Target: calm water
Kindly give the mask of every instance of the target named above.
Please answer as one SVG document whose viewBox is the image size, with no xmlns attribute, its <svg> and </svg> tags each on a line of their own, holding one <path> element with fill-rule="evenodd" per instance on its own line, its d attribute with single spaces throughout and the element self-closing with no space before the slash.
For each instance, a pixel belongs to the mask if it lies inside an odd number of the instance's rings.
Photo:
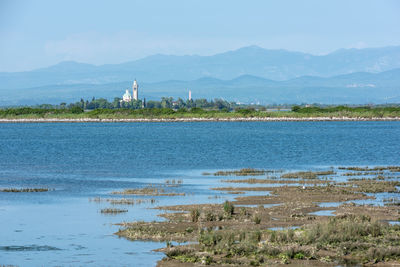
<svg viewBox="0 0 400 267">
<path fill-rule="evenodd" d="M 347 165 L 400 165 L 400 122 L 254 122 L 212 123 L 92 123 L 0 124 L 0 187 L 48 187 L 56 190 L 42 193 L 0 193 L 0 264 L 13 264 L 22 266 L 121 265 L 152 266 L 164 256 L 151 250 L 164 246 L 164 243 L 146 242 L 131 242 L 112 235 L 119 228 L 113 224 L 124 221 L 147 220 L 161 220 L 158 210 L 151 209 L 155 205 L 147 204 L 126 207 L 129 213 L 113 216 L 105 216 L 99 213 L 100 208 L 109 207 L 107 203 L 88 202 L 91 197 L 110 197 L 109 192 L 125 188 L 140 187 L 150 183 L 164 183 L 166 179 L 183 179 L 183 186 L 173 190 L 191 193 L 183 197 L 158 197 L 156 205 L 169 205 L 187 203 L 221 202 L 235 196 L 225 195 L 218 199 L 211 198 L 217 193 L 207 189 L 220 183 L 220 178 L 200 176 L 203 171 L 249 167 L 270 169 L 305 170 Z"/>
</svg>

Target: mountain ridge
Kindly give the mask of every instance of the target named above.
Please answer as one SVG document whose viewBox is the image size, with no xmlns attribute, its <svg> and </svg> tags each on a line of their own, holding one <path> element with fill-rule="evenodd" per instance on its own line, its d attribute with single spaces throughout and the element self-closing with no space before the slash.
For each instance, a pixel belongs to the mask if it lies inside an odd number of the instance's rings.
<svg viewBox="0 0 400 267">
<path fill-rule="evenodd" d="M 273 80 L 282 81 L 308 75 L 313 76 L 327 77 L 363 71 L 375 73 L 385 71 L 396 68 L 400 68 L 400 46 L 394 46 L 378 48 L 352 49 L 340 49 L 325 55 L 315 55 L 299 52 L 280 49 L 266 49 L 256 46 L 249 46 L 208 56 L 190 55 L 179 56 L 158 54 L 146 57 L 137 60 L 116 64 L 95 65 L 70 61 L 61 62 L 52 66 L 25 72 L 0 72 L 0 89 L 7 89 L 26 88 L 56 84 L 69 84 L 84 83 L 101 84 L 136 79 L 143 82 L 158 82 L 168 80 L 178 80 L 189 81 L 204 77 L 211 77 L 228 80 L 244 75 L 251 75 Z"/>
</svg>

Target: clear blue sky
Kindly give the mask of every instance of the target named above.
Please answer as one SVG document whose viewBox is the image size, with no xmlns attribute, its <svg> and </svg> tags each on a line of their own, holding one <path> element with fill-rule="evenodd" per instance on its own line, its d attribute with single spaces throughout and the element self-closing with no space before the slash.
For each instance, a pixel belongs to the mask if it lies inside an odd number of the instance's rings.
<svg viewBox="0 0 400 267">
<path fill-rule="evenodd" d="M 158 53 L 180 55 L 188 54 L 209 55 L 250 45 L 256 45 L 271 49 L 284 49 L 307 52 L 314 54 L 324 54 L 340 48 L 358 48 L 400 45 L 400 1 L 391 0 L 294 0 L 290 1 L 282 0 L 271 1 L 263 0 L 200 0 L 196 1 L 184 0 L 103 1 L 99 0 L 0 0 L 0 71 L 16 71 L 29 70 L 54 64 L 66 60 L 97 64 L 118 63 L 132 60 Z"/>
</svg>

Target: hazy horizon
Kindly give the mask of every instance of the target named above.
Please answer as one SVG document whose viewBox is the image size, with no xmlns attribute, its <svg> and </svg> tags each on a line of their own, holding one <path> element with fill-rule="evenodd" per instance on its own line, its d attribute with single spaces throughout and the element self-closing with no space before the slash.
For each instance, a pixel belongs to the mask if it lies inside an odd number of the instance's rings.
<svg viewBox="0 0 400 267">
<path fill-rule="evenodd" d="M 51 67 L 60 64 L 68 62 L 72 62 L 80 64 L 85 64 L 92 65 L 97 67 L 107 65 L 115 65 L 127 63 L 144 59 L 155 56 L 163 56 L 182 57 L 189 56 L 197 57 L 195 56 L 204 57 L 213 56 L 230 52 L 233 52 L 241 49 L 253 47 L 261 48 L 261 49 L 273 51 L 284 51 L 296 53 L 303 53 L 308 55 L 317 56 L 324 56 L 343 50 L 356 50 L 371 49 L 375 49 L 395 47 L 400 47 L 400 43 L 399 45 L 395 45 L 376 47 L 371 47 L 355 48 L 357 47 L 349 48 L 338 48 L 334 50 L 327 53 L 319 54 L 308 53 L 306 52 L 294 50 L 274 48 L 272 49 L 267 48 L 256 45 L 251 45 L 235 48 L 237 49 L 231 49 L 207 55 L 193 54 L 183 54 L 181 55 L 177 54 L 157 53 L 140 57 L 135 59 L 118 62 L 110 63 L 104 62 L 106 63 L 97 64 L 86 62 L 74 60 L 64 60 L 48 65 L 28 70 L 18 71 L 0 71 L 1 72 L 19 72 L 32 71 L 45 68 Z M 242 74 L 245 75 L 252 75 L 250 74 Z"/>
</svg>

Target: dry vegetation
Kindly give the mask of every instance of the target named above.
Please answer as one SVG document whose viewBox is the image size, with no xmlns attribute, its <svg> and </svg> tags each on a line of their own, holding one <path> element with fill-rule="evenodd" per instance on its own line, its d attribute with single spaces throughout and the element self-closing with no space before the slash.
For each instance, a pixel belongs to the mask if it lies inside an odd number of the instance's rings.
<svg viewBox="0 0 400 267">
<path fill-rule="evenodd" d="M 185 193 L 170 192 L 166 192 L 165 188 L 161 188 L 153 186 L 149 186 L 147 187 L 135 189 L 125 189 L 122 191 L 118 191 L 112 192 L 112 194 L 123 195 L 129 195 L 148 196 L 185 196 Z"/>
<path fill-rule="evenodd" d="M 163 241 L 167 243 L 167 247 L 161 250 L 168 256 L 159 262 L 159 266 L 194 266 L 198 264 L 206 264 L 223 266 L 242 265 L 266 266 L 291 263 L 294 267 L 305 262 L 311 265 L 322 264 L 327 265 L 350 264 L 400 263 L 400 225 L 389 225 L 387 221 L 400 220 L 400 207 L 398 198 L 389 198 L 385 200 L 385 206 L 357 205 L 351 201 L 375 198 L 365 193 L 398 192 L 399 181 L 388 179 L 388 173 L 396 173 L 400 168 L 394 167 L 354 168 L 349 171 L 366 172 L 377 177 L 367 178 L 349 179 L 345 182 L 337 183 L 332 180 L 327 180 L 325 176 L 337 174 L 334 170 L 314 172 L 309 171 L 281 174 L 281 178 L 294 179 L 298 183 L 303 183 L 308 186 L 293 186 L 289 183 L 279 187 L 221 187 L 212 189 L 225 192 L 264 191 L 269 194 L 257 195 L 245 195 L 237 196 L 234 201 L 221 204 L 178 205 L 157 208 L 176 212 L 161 214 L 167 220 L 163 222 L 143 222 L 123 223 L 117 235 L 133 240 L 144 240 Z M 250 178 L 243 180 L 231 180 L 225 181 L 251 184 L 283 181 L 279 179 L 260 179 Z M 317 216 L 310 213 L 326 210 L 333 211 L 334 216 Z M 261 173 L 240 170 L 226 175 L 247 176 L 247 173 Z M 185 242 L 190 240 L 195 243 L 173 247 L 171 241 Z M 338 203 L 336 207 L 322 207 L 318 204 L 327 202 Z M 283 228 L 284 230 L 267 230 L 272 228 Z"/>
</svg>

